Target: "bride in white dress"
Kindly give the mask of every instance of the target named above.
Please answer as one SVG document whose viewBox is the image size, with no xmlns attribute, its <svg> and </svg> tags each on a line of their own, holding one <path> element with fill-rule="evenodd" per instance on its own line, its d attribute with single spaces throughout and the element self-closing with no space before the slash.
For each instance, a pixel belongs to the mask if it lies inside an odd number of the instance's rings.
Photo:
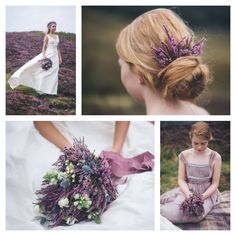
<svg viewBox="0 0 236 236">
<path fill-rule="evenodd" d="M 17 86 L 22 85 L 35 89 L 39 94 L 44 94 L 42 93 L 56 95 L 57 93 L 59 64 L 63 63 L 59 47 L 59 37 L 55 34 L 56 28 L 56 22 L 52 21 L 47 24 L 48 31 L 44 38 L 42 52 L 38 55 L 25 64 L 14 73 L 8 81 L 12 89 L 16 88 Z M 52 67 L 47 70 L 41 68 L 42 59 L 49 58 L 52 62 Z"/>
</svg>

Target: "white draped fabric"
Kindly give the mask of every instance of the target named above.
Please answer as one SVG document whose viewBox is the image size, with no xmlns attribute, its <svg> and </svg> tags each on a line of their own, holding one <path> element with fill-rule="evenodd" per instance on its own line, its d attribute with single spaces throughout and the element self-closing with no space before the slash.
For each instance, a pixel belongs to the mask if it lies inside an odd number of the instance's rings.
<svg viewBox="0 0 236 236">
<path fill-rule="evenodd" d="M 47 70 L 43 70 L 39 61 L 42 59 L 42 53 L 38 55 L 29 61 L 16 71 L 11 77 L 8 81 L 9 85 L 13 89 L 20 85 L 23 85 L 35 89 L 38 93 L 53 94 L 57 94 L 58 81 L 59 61 L 57 46 L 58 46 L 59 40 L 58 36 L 56 34 L 54 37 L 47 35 L 48 39 L 48 43 L 45 54 L 46 57 L 51 59 L 52 63 L 53 63 L 51 68 Z"/>
<path fill-rule="evenodd" d="M 6 219 L 7 229 L 43 229 L 39 222 L 33 219 L 36 215 L 32 204 L 36 199 L 35 191 L 40 188 L 42 177 L 51 167 L 52 163 L 56 161 L 60 153 L 59 149 L 42 137 L 34 127 L 32 122 L 7 122 L 7 145 L 6 168 Z M 150 230 L 154 229 L 154 172 L 145 172 L 145 173 L 129 176 L 126 183 L 119 186 L 119 197 L 110 206 L 108 210 L 101 216 L 102 224 L 96 224 L 93 222 L 83 222 L 68 227 L 60 226 L 55 229 L 101 230 Z M 86 143 L 91 151 L 95 150 L 95 154 L 99 154 L 102 150 L 110 150 L 112 144 L 114 129 L 114 122 L 54 122 L 55 126 L 71 140 L 74 136 L 75 138 L 84 137 Z M 146 151 L 154 153 L 154 126 L 148 122 L 131 122 L 127 137 L 122 154 L 128 158 Z"/>
</svg>

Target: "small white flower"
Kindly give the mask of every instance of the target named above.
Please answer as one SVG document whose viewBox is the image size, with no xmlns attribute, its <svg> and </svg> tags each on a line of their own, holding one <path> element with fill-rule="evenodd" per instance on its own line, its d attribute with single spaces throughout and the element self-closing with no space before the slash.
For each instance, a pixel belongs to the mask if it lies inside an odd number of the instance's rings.
<svg viewBox="0 0 236 236">
<path fill-rule="evenodd" d="M 58 204 L 60 207 L 61 208 L 65 207 L 69 207 L 69 202 L 68 198 L 63 198 L 59 200 Z"/>
<path fill-rule="evenodd" d="M 57 179 L 56 178 L 52 178 L 51 180 L 50 178 L 50 182 L 52 185 L 56 185 L 57 183 Z"/>
<path fill-rule="evenodd" d="M 74 223 L 78 220 L 76 218 L 72 217 L 68 217 L 66 221 L 67 226 L 68 225 L 71 225 L 76 224 Z"/>
<path fill-rule="evenodd" d="M 42 210 L 40 206 L 39 205 L 35 205 L 34 208 L 35 213 L 38 214 L 42 214 Z"/>
<path fill-rule="evenodd" d="M 74 195 L 74 199 L 76 200 L 80 198 L 80 195 L 78 193 Z"/>
</svg>

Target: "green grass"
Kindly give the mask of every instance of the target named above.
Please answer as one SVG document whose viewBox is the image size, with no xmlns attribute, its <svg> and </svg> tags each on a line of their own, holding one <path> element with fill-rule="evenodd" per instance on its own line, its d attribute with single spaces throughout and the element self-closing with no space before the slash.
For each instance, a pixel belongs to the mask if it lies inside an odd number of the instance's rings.
<svg viewBox="0 0 236 236">
<path fill-rule="evenodd" d="M 111 115 L 134 114 L 136 115 L 145 113 L 145 108 L 143 104 L 136 104 L 129 96 L 124 94 L 106 95 L 99 95 L 93 94 L 95 95 L 84 95 L 83 98 L 83 114 L 86 115 L 90 114 L 94 114 L 98 115 L 103 114 Z"/>
<path fill-rule="evenodd" d="M 178 165 L 178 160 L 177 153 L 172 149 L 163 149 L 161 153 L 161 193 L 163 193 L 177 186 Z"/>
</svg>

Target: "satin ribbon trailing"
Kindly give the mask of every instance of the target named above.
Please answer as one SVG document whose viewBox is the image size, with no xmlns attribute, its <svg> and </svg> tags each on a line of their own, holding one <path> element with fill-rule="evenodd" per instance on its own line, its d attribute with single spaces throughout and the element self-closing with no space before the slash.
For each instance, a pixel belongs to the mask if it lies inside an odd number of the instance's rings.
<svg viewBox="0 0 236 236">
<path fill-rule="evenodd" d="M 111 152 L 112 151 L 102 151 L 100 155 L 100 157 L 104 158 L 109 162 L 113 176 L 114 176 L 113 180 L 114 184 L 121 184 L 125 181 L 121 180 L 121 177 L 133 174 L 136 174 L 148 171 L 152 171 L 154 167 L 154 155 L 153 155 L 149 152 L 145 152 L 139 155 L 135 156 L 131 158 L 125 158 L 119 154 Z"/>
</svg>

